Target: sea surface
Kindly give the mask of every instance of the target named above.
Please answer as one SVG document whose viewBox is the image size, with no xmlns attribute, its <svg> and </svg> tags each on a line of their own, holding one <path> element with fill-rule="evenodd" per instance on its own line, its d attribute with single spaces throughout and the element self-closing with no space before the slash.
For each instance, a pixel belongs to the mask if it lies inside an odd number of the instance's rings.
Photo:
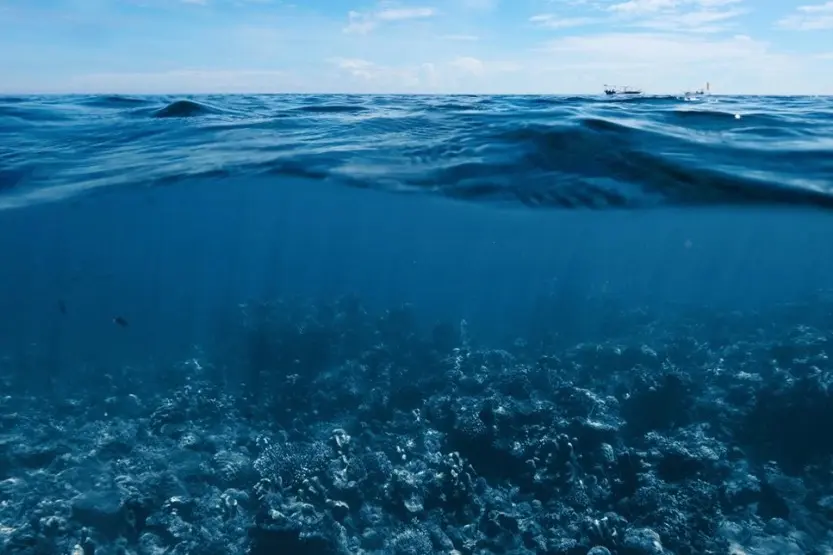
<svg viewBox="0 0 833 555">
<path fill-rule="evenodd" d="M 833 548 L 833 434 L 833 409 L 833 97 L 647 97 L 302 95 L 134 96 L 0 96 L 0 553 L 161 553 L 540 554 L 591 555 L 829 553 Z"/>
<path fill-rule="evenodd" d="M 24 205 L 41 200 L 67 198 L 105 187 L 170 185 L 193 178 L 299 177 L 349 186 L 399 192 L 428 193 L 477 202 L 511 202 L 533 207 L 589 208 L 774 204 L 830 207 L 833 139 L 833 97 L 702 97 L 688 103 L 674 96 L 632 98 L 533 96 L 275 96 L 206 96 L 187 100 L 175 97 L 86 96 L 7 97 L 0 100 L 0 130 L 4 144 L 0 188 L 5 194 L 1 207 Z"/>
</svg>

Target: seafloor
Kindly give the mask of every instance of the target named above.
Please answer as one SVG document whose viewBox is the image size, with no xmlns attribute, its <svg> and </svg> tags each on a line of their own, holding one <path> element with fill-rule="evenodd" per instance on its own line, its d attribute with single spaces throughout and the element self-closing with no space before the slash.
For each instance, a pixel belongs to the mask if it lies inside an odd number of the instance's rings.
<svg viewBox="0 0 833 555">
<path fill-rule="evenodd" d="M 550 555 L 833 554 L 833 407 L 830 353 L 833 302 L 820 298 L 761 311 L 722 313 L 710 307 L 683 307 L 658 313 L 605 306 L 605 326 L 592 341 L 570 333 L 569 324 L 532 326 L 497 349 L 481 344 L 466 322 L 421 326 L 409 306 L 371 315 L 353 298 L 326 306 L 281 302 L 246 306 L 238 326 L 228 327 L 195 359 L 171 366 L 77 371 L 72 380 L 43 380 L 26 359 L 5 358 L 0 406 L 0 544 L 3 554 L 141 555 L 286 554 L 545 554 Z"/>
</svg>

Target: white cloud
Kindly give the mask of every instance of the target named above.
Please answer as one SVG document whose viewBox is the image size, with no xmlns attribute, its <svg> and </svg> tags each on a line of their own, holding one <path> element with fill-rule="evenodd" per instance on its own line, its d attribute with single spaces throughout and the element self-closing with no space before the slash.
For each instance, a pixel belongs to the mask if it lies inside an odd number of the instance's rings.
<svg viewBox="0 0 833 555">
<path fill-rule="evenodd" d="M 610 5 L 607 10 L 623 21 L 634 26 L 656 30 L 679 32 L 712 33 L 728 30 L 739 16 L 748 13 L 746 9 L 731 6 L 739 3 L 743 0 L 629 0 Z"/>
<path fill-rule="evenodd" d="M 704 8 L 714 7 L 718 7 L 727 6 L 733 4 L 737 4 L 742 2 L 745 0 L 691 0 L 696 4 Z"/>
<path fill-rule="evenodd" d="M 562 29 L 582 26 L 596 23 L 598 19 L 587 17 L 560 17 L 555 14 L 538 14 L 529 18 L 530 22 L 543 27 L 554 29 Z"/>
<path fill-rule="evenodd" d="M 352 76 L 361 78 L 371 80 L 383 69 L 372 62 L 366 60 L 354 58 L 336 58 L 331 61 L 336 64 L 338 68 L 349 72 Z"/>
<path fill-rule="evenodd" d="M 778 22 L 778 26 L 786 29 L 807 31 L 812 30 L 822 30 L 833 29 L 833 1 L 829 1 L 823 4 L 809 5 L 800 6 L 796 9 L 796 13 L 787 16 Z"/>
<path fill-rule="evenodd" d="M 595 12 L 593 16 L 563 17 L 551 13 L 536 15 L 530 18 L 530 22 L 549 28 L 560 29 L 589 25 L 596 23 L 605 23 L 620 27 L 624 25 L 660 31 L 679 32 L 712 33 L 729 30 L 736 19 L 748 11 L 732 5 L 740 3 L 744 0 L 630 0 L 605 3 L 596 0 L 590 3 Z"/>
<path fill-rule="evenodd" d="M 676 8 L 679 4 L 678 0 L 631 0 L 629 1 L 615 4 L 607 8 L 611 11 L 626 14 L 638 14 L 653 13 L 664 10 Z"/>
<path fill-rule="evenodd" d="M 387 65 L 379 64 L 363 59 L 337 58 L 330 61 L 352 81 L 338 80 L 342 87 L 348 87 L 351 92 L 390 92 L 443 93 L 468 92 L 493 86 L 501 81 L 500 77 L 508 73 L 523 70 L 521 65 L 511 61 L 485 60 L 469 56 L 459 56 L 443 61 L 439 61 L 397 65 Z"/>
<path fill-rule="evenodd" d="M 436 14 L 436 10 L 434 8 L 426 7 L 418 7 L 414 8 L 398 8 L 386 9 L 376 12 L 376 18 L 381 21 L 395 21 L 431 17 Z"/>
<path fill-rule="evenodd" d="M 744 0 L 629 0 L 611 5 L 607 9 L 614 12 L 638 14 L 654 13 L 663 11 L 667 11 L 691 9 L 706 9 L 723 7 L 740 3 Z"/>
<path fill-rule="evenodd" d="M 350 11 L 348 14 L 348 24 L 344 29 L 345 33 L 367 34 L 381 23 L 430 18 L 436 15 L 436 9 L 429 7 L 401 7 L 397 8 L 384 8 L 376 11 L 368 12 Z"/>
<path fill-rule="evenodd" d="M 369 32 L 376 27 L 377 23 L 370 15 L 355 11 L 350 11 L 348 14 L 348 24 L 344 29 L 344 33 L 349 33 L 364 34 Z"/>
<path fill-rule="evenodd" d="M 726 38 L 716 38 L 711 35 L 701 35 L 669 33 L 609 33 L 561 38 L 549 42 L 544 51 L 548 62 L 542 62 L 541 70 L 556 75 L 570 74 L 570 86 L 578 91 L 598 90 L 602 83 L 640 86 L 650 93 L 677 93 L 690 87 L 701 86 L 710 80 L 714 92 L 729 94 L 741 93 L 764 94 L 833 94 L 833 71 L 825 71 L 826 62 L 805 56 L 790 56 L 773 51 L 768 44 L 743 35 Z M 552 80 L 540 77 L 538 81 L 543 86 Z"/>
<path fill-rule="evenodd" d="M 668 14 L 664 16 L 648 19 L 639 23 L 639 26 L 656 30 L 681 31 L 708 33 L 718 32 L 727 30 L 727 22 L 745 13 L 743 9 L 721 11 L 705 10 L 674 14 Z"/>
<path fill-rule="evenodd" d="M 833 93 L 833 60 L 778 53 L 767 43 L 745 35 L 722 37 L 707 34 L 647 33 L 620 32 L 564 37 L 549 41 L 535 50 L 517 53 L 507 58 L 495 58 L 472 51 L 461 55 L 442 56 L 441 49 L 408 63 L 398 63 L 392 57 L 387 64 L 375 63 L 372 53 L 362 58 L 337 60 L 336 66 L 341 75 L 331 80 L 338 89 L 354 92 L 499 93 L 555 93 L 576 94 L 599 93 L 604 83 L 640 86 L 649 94 L 673 94 L 711 82 L 711 89 L 718 94 L 828 94 Z"/>
<path fill-rule="evenodd" d="M 801 11 L 809 13 L 823 13 L 828 14 L 833 13 L 833 1 L 829 1 L 823 4 L 804 6 L 797 8 Z"/>
<path fill-rule="evenodd" d="M 473 75 L 482 75 L 484 71 L 484 63 L 479 59 L 471 57 L 459 57 L 451 62 L 452 66 L 461 70 L 461 71 L 469 73 Z"/>
<path fill-rule="evenodd" d="M 556 53 L 566 53 L 609 60 L 614 63 L 619 62 L 638 62 L 647 64 L 707 62 L 716 61 L 726 62 L 730 60 L 765 54 L 767 50 L 766 45 L 741 35 L 728 39 L 711 40 L 694 36 L 679 36 L 656 33 L 610 33 L 599 35 L 573 36 L 555 40 L 548 43 L 547 50 Z"/>
<path fill-rule="evenodd" d="M 438 85 L 434 79 L 435 69 L 434 64 L 426 63 L 409 66 L 386 66 L 362 59 L 348 58 L 336 58 L 331 60 L 338 69 L 353 79 L 353 83 L 343 83 L 353 92 L 382 92 L 395 89 L 401 92 L 417 92 L 421 89 L 425 89 Z"/>
</svg>

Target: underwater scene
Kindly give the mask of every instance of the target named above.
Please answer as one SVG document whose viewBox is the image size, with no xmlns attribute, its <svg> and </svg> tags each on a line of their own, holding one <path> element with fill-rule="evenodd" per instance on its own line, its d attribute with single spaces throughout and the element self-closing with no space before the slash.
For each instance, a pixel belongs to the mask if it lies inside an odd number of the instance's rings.
<svg viewBox="0 0 833 555">
<path fill-rule="evenodd" d="M 822 555 L 833 551 L 833 98 L 712 96 L 695 101 L 677 97 L 304 95 L 126 96 L 0 96 L 0 553 L 20 555 L 490 555 Z"/>
</svg>

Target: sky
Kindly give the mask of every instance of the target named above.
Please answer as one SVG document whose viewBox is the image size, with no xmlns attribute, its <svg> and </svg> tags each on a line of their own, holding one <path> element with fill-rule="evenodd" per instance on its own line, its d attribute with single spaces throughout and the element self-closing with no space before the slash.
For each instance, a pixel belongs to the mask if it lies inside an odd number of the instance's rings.
<svg viewBox="0 0 833 555">
<path fill-rule="evenodd" d="M 132 94 L 267 93 L 473 93 L 596 94 L 605 84 L 641 87 L 647 93 L 666 94 L 703 87 L 707 81 L 716 94 L 833 94 L 833 1 L 793 0 L 411 0 L 0 0 L 0 93 L 105 93 Z"/>
</svg>

